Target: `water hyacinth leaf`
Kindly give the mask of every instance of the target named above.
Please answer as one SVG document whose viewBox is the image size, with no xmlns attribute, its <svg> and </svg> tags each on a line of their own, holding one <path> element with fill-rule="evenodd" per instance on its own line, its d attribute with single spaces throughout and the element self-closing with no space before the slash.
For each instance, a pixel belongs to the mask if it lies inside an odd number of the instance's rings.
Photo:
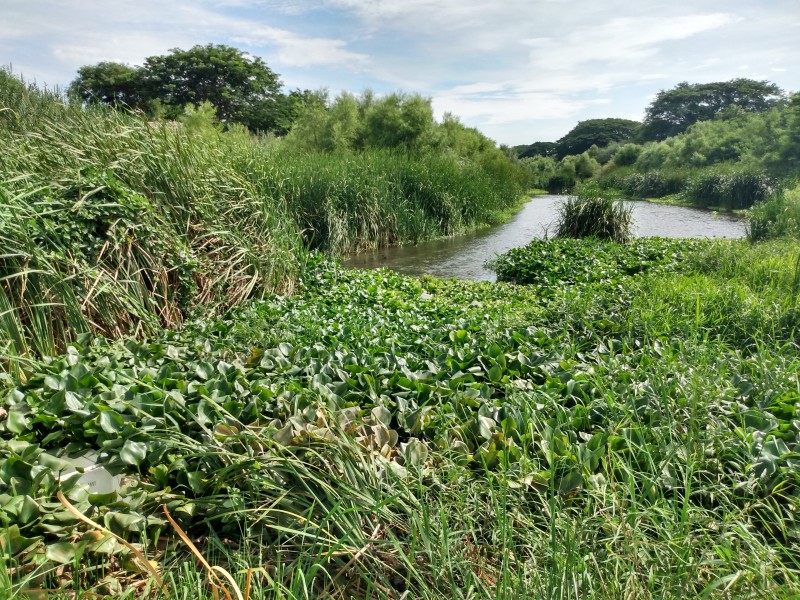
<svg viewBox="0 0 800 600">
<path fill-rule="evenodd" d="M 391 427 L 391 420 L 392 416 L 391 411 L 387 408 L 383 406 L 375 406 L 371 412 L 372 416 L 380 423 L 387 427 Z"/>
<path fill-rule="evenodd" d="M 19 508 L 18 513 L 19 524 L 26 525 L 32 522 L 39 517 L 40 513 L 39 504 L 32 498 L 26 495 L 23 499 L 21 506 Z"/>
<path fill-rule="evenodd" d="M 493 365 L 488 371 L 487 375 L 489 379 L 492 383 L 499 383 L 502 379 L 503 373 L 503 369 L 498 365 Z"/>
<path fill-rule="evenodd" d="M 477 418 L 478 434 L 486 440 L 491 440 L 497 425 L 495 421 L 488 417 L 482 415 L 478 415 Z"/>
<path fill-rule="evenodd" d="M 119 454 L 121 459 L 127 464 L 135 466 L 139 466 L 145 460 L 147 453 L 147 448 L 146 444 L 129 439 L 125 441 L 123 446 Z"/>
<path fill-rule="evenodd" d="M 31 428 L 26 415 L 19 409 L 15 407 L 8 414 L 5 424 L 6 429 L 12 433 L 19 435 Z"/>
<path fill-rule="evenodd" d="M 407 443 L 402 446 L 402 454 L 405 460 L 406 466 L 421 466 L 424 464 L 428 457 L 429 452 L 427 446 L 417 438 L 412 438 Z"/>
<path fill-rule="evenodd" d="M 199 472 L 190 472 L 186 474 L 187 480 L 192 491 L 196 494 L 200 494 L 204 491 L 205 487 L 202 482 L 203 474 Z"/>
<path fill-rule="evenodd" d="M 571 469 L 561 477 L 558 486 L 558 490 L 561 495 L 568 495 L 579 489 L 583 484 L 583 477 L 579 469 Z"/>
<path fill-rule="evenodd" d="M 45 555 L 47 559 L 58 564 L 71 564 L 75 561 L 79 551 L 83 549 L 83 544 L 79 545 L 68 542 L 56 542 L 47 545 Z"/>
<path fill-rule="evenodd" d="M 125 422 L 122 416 L 114 410 L 109 409 L 101 411 L 99 418 L 99 423 L 104 432 L 110 434 L 117 434 L 125 427 Z"/>
<path fill-rule="evenodd" d="M 103 516 L 104 523 L 107 529 L 120 536 L 126 538 L 130 532 L 141 532 L 145 530 L 147 521 L 144 516 L 132 513 L 112 512 L 108 512 Z"/>
<path fill-rule="evenodd" d="M 201 381 L 206 381 L 215 375 L 215 370 L 213 365 L 207 362 L 201 362 L 197 364 L 195 369 L 195 373 Z"/>
<path fill-rule="evenodd" d="M 15 556 L 38 543 L 42 540 L 42 536 L 27 537 L 21 534 L 19 526 L 14 524 L 0 531 L 0 547 L 5 554 L 9 556 Z"/>
</svg>

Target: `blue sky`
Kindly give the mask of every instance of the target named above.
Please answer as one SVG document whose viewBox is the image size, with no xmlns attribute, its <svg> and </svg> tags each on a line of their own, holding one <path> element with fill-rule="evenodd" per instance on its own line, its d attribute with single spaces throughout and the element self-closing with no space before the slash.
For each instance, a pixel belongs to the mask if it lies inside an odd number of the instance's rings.
<svg viewBox="0 0 800 600">
<path fill-rule="evenodd" d="M 698 82 L 721 81 L 739 77 L 770 80 L 790 91 L 800 91 L 800 3 L 796 0 L 669 0 L 501 0 L 161 0 L 0 0 L 0 65 L 11 65 L 14 72 L 43 85 L 67 85 L 80 66 L 108 60 L 140 65 L 145 57 L 208 42 L 232 45 L 264 59 L 281 77 L 287 89 L 327 88 L 333 96 L 343 90 L 359 92 L 369 88 L 379 93 L 401 90 L 431 97 L 438 117 L 448 110 L 499 142 L 511 145 L 556 140 L 583 119 L 610 117 L 640 119 L 654 94 L 681 81 Z"/>
</svg>

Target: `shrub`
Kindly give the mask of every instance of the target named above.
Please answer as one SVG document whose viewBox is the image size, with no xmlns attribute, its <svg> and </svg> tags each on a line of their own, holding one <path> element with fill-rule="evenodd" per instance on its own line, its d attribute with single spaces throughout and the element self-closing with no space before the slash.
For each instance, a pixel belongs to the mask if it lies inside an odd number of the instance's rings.
<svg viewBox="0 0 800 600">
<path fill-rule="evenodd" d="M 621 166 L 629 166 L 635 163 L 642 151 L 643 147 L 637 144 L 629 143 L 620 148 L 613 157 L 614 164 Z"/>
</svg>

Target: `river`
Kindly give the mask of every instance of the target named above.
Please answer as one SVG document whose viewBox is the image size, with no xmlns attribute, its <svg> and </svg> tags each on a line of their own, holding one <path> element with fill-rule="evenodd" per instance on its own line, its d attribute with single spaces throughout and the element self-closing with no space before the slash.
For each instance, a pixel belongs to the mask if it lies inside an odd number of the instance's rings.
<svg viewBox="0 0 800 600">
<path fill-rule="evenodd" d="M 544 237 L 548 229 L 553 230 L 559 203 L 563 197 L 548 195 L 534 197 L 508 222 L 499 226 L 482 229 L 469 234 L 406 246 L 386 248 L 376 252 L 359 254 L 344 261 L 345 266 L 365 268 L 388 267 L 398 272 L 410 275 L 430 274 L 438 277 L 485 281 L 495 281 L 495 274 L 483 266 L 485 261 L 512 248 L 526 244 L 533 238 Z M 699 209 L 637 201 L 631 201 L 635 235 L 641 237 L 656 236 L 678 238 L 738 238 L 745 236 L 745 226 L 742 220 L 732 215 Z"/>
</svg>

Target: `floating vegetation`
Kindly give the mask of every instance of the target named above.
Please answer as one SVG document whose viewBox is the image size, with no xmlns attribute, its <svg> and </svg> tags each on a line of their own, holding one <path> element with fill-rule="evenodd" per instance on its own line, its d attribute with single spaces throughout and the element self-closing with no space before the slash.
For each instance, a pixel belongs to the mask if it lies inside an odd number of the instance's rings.
<svg viewBox="0 0 800 600">
<path fill-rule="evenodd" d="M 791 322 L 793 262 L 786 257 L 790 242 L 750 249 L 745 243 L 693 242 L 692 253 L 681 253 L 675 241 L 641 241 L 638 252 L 653 256 L 653 268 L 618 277 L 628 247 L 607 244 L 606 277 L 544 277 L 532 287 L 408 278 L 386 271 L 348 271 L 314 257 L 298 293 L 247 304 L 227 314 L 145 342 L 84 340 L 60 358 L 38 362 L 25 384 L 7 386 L 3 402 L 0 481 L 7 580 L 16 588 L 58 585 L 58 574 L 70 571 L 81 590 L 146 581 L 154 593 L 158 584 L 127 569 L 126 548 L 87 529 L 54 498 L 59 489 L 78 511 L 131 541 L 156 563 L 168 589 L 201 589 L 204 581 L 182 574 L 188 561 L 163 543 L 172 536 L 161 507 L 244 588 L 252 578 L 252 597 L 340 594 L 362 597 L 496 596 L 520 591 L 536 596 L 553 589 L 607 597 L 629 592 L 666 596 L 697 595 L 726 585 L 734 595 L 791 593 L 800 589 L 796 559 L 800 434 L 797 352 Z M 123 476 L 120 490 L 91 491 L 77 481 L 70 457 L 94 450 L 105 470 Z M 590 242 L 556 240 L 553 248 L 577 247 L 568 262 L 582 264 Z M 754 304 L 760 317 L 730 310 L 731 298 Z M 762 278 L 767 269 L 786 276 Z"/>
</svg>

